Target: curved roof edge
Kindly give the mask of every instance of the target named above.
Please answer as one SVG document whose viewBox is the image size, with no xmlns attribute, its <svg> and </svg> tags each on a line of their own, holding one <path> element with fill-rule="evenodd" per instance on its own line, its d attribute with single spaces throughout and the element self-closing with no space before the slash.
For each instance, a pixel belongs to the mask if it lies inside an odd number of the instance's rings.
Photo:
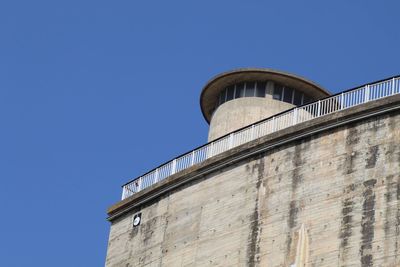
<svg viewBox="0 0 400 267">
<path fill-rule="evenodd" d="M 240 82 L 251 80 L 266 80 L 278 82 L 281 84 L 293 87 L 300 91 L 304 92 L 316 99 L 324 98 L 332 94 L 330 92 L 314 82 L 306 79 L 300 76 L 285 72 L 266 68 L 240 68 L 225 72 L 224 72 L 214 77 L 206 83 L 201 92 L 200 99 L 200 104 L 202 113 L 206 121 L 209 123 L 211 119 L 212 113 L 217 101 L 219 93 L 228 86 Z"/>
</svg>

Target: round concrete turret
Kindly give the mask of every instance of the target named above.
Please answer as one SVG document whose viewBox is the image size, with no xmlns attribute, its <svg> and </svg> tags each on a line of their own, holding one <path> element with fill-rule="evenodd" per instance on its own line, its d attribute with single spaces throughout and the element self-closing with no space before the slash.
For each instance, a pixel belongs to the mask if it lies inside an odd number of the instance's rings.
<svg viewBox="0 0 400 267">
<path fill-rule="evenodd" d="M 208 140 L 212 141 L 231 132 L 294 107 L 299 106 L 331 95 L 328 91 L 313 82 L 292 74 L 270 69 L 248 68 L 250 69 L 240 69 L 220 74 L 209 81 L 203 89 L 200 98 L 200 103 L 203 115 L 210 126 Z"/>
</svg>

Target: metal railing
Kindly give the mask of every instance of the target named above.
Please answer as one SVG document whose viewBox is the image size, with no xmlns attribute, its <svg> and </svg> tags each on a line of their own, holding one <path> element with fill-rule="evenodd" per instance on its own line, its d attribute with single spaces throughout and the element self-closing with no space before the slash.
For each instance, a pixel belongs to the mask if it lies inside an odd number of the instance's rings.
<svg viewBox="0 0 400 267">
<path fill-rule="evenodd" d="M 362 86 L 322 99 L 306 105 L 300 106 L 263 120 L 236 131 L 204 145 L 172 160 L 137 178 L 123 185 L 122 200 L 174 174 L 204 161 L 209 158 L 235 147 L 269 134 L 294 125 L 319 117 L 339 111 L 374 100 L 400 93 L 400 76 L 395 77 Z"/>
</svg>

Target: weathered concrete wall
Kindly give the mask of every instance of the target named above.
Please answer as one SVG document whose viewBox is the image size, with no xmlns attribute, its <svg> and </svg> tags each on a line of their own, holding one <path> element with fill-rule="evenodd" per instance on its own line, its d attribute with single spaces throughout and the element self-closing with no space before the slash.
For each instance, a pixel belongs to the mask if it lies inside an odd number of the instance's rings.
<svg viewBox="0 0 400 267">
<path fill-rule="evenodd" d="M 142 224 L 134 229 L 131 216 L 139 210 L 133 210 L 113 220 L 111 227 L 106 266 L 290 266 L 299 255 L 300 226 L 304 226 L 307 244 L 300 246 L 307 251 L 302 259 L 307 266 L 400 266 L 400 261 L 400 112 L 396 111 L 336 128 L 287 144 L 211 173 L 205 177 L 184 185 L 141 207 Z"/>
</svg>

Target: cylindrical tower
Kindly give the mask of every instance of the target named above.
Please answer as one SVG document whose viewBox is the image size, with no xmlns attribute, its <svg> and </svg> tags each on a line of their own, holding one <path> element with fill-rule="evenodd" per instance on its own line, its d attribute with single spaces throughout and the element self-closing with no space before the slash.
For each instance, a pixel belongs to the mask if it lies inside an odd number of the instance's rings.
<svg viewBox="0 0 400 267">
<path fill-rule="evenodd" d="M 294 107 L 302 105 L 328 96 L 331 94 L 320 86 L 311 81 L 305 79 L 296 75 L 270 69 L 256 68 L 247 68 L 245 69 L 239 69 L 223 73 L 210 80 L 203 89 L 201 94 L 200 101 L 201 108 L 206 121 L 210 124 L 208 141 L 214 140 L 231 132 L 260 120 L 274 115 Z"/>
</svg>

